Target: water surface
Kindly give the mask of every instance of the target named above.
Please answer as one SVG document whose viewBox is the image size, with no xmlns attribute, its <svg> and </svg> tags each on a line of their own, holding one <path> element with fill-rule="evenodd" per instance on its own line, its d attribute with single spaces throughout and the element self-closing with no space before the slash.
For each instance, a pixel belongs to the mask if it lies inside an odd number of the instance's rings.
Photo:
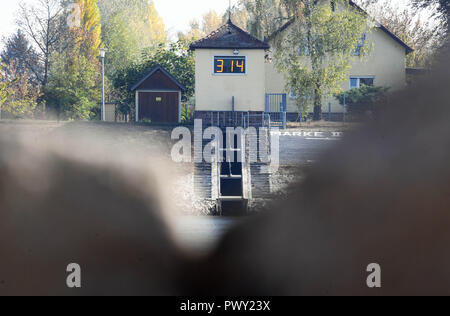
<svg viewBox="0 0 450 316">
<path fill-rule="evenodd" d="M 221 237 L 232 228 L 236 225 L 246 220 L 246 217 L 229 217 L 207 216 L 179 216 L 175 218 L 174 232 L 177 238 L 183 246 L 190 250 L 204 252 L 210 251 L 219 242 Z"/>
</svg>

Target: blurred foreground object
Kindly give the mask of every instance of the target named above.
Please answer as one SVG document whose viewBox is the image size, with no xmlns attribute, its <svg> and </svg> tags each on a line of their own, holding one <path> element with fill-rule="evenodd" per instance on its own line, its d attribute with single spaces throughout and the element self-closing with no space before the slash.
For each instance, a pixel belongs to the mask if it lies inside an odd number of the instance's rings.
<svg viewBox="0 0 450 316">
<path fill-rule="evenodd" d="M 180 260 L 166 228 L 166 224 L 160 211 L 162 198 L 157 177 L 149 172 L 146 167 L 150 162 L 132 158 L 138 168 L 130 168 L 125 157 L 121 160 L 119 153 L 110 153 L 99 143 L 87 148 L 65 143 L 35 145 L 14 140 L 0 142 L 0 295 L 164 295 L 177 294 L 174 281 Z M 70 273 L 65 270 L 71 262 L 81 266 L 81 289 L 69 289 L 65 282 Z"/>
<path fill-rule="evenodd" d="M 319 163 L 312 168 L 303 182 L 291 187 L 289 198 L 284 201 L 275 201 L 267 214 L 229 233 L 219 248 L 201 268 L 208 277 L 198 283 L 198 294 L 238 295 L 450 295 L 450 66 L 447 54 L 439 68 L 406 91 L 390 96 L 386 104 L 380 104 L 374 120 L 345 138 L 344 142 L 323 155 Z M 369 289 L 366 282 L 370 273 L 365 270 L 372 262 L 381 265 L 381 289 Z"/>
</svg>

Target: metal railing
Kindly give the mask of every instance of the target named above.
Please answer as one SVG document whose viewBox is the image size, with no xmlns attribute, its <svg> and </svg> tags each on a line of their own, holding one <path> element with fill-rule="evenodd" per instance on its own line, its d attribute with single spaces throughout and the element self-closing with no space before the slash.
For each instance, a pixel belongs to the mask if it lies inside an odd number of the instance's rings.
<svg viewBox="0 0 450 316">
<path fill-rule="evenodd" d="M 266 94 L 266 108 L 265 112 L 268 113 L 277 113 L 286 112 L 287 108 L 287 98 L 286 94 L 278 93 L 276 94 Z"/>
<path fill-rule="evenodd" d="M 231 127 L 241 127 L 245 128 L 252 127 L 270 127 L 270 115 L 266 113 L 261 113 L 255 114 L 250 112 L 214 111 L 210 111 L 203 119 L 203 124 L 210 126 L 214 126 L 222 128 Z"/>
<path fill-rule="evenodd" d="M 267 128 L 278 127 L 285 129 L 287 121 L 287 116 L 286 112 L 264 113 L 238 112 L 214 111 L 210 111 L 207 116 L 203 118 L 203 123 L 209 126 L 214 126 L 222 128 L 231 127 L 242 127 L 245 129 L 249 127 L 254 127 L 258 128 L 263 127 Z"/>
<path fill-rule="evenodd" d="M 258 114 L 254 114 L 246 113 L 248 114 L 244 115 L 245 119 L 242 126 L 245 129 L 249 127 L 261 127 L 270 128 L 271 126 L 271 118 L 269 114 L 265 113 Z"/>
</svg>

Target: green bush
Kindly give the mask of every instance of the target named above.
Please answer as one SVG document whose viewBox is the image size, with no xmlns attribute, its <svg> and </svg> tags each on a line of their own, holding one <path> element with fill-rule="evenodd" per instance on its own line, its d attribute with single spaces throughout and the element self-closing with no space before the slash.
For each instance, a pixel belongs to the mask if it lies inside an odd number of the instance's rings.
<svg viewBox="0 0 450 316">
<path fill-rule="evenodd" d="M 96 101 L 100 100 L 99 73 L 98 65 L 91 62 L 82 55 L 73 57 L 70 60 L 66 55 L 54 53 L 53 58 L 53 63 L 50 69 L 50 76 L 48 84 L 45 90 L 46 101 L 49 109 L 54 109 L 62 119 L 75 120 L 89 120 L 95 118 L 98 106 Z"/>
<path fill-rule="evenodd" d="M 187 102 L 190 97 L 194 94 L 195 78 L 195 62 L 193 52 L 188 49 L 188 43 L 183 41 L 178 41 L 167 46 L 163 44 L 159 45 L 156 49 L 147 49 L 142 54 L 141 60 L 124 69 L 121 69 L 113 79 L 114 88 L 119 92 L 118 98 L 120 102 L 128 104 L 134 104 L 135 100 L 135 94 L 131 91 L 131 87 L 135 84 L 152 68 L 158 64 L 160 64 L 183 84 L 187 89 L 182 98 L 182 102 Z"/>
<path fill-rule="evenodd" d="M 194 118 L 194 111 L 193 107 L 188 104 L 183 104 L 182 108 L 181 117 L 181 123 L 184 124 L 190 124 L 193 122 Z"/>
<path fill-rule="evenodd" d="M 352 117 L 359 118 L 374 114 L 377 109 L 376 105 L 384 100 L 389 89 L 390 88 L 378 86 L 370 86 L 362 85 L 361 88 L 355 88 L 341 94 L 335 95 L 335 96 L 339 101 L 341 105 L 344 105 L 344 99 L 347 106 L 348 114 Z"/>
</svg>

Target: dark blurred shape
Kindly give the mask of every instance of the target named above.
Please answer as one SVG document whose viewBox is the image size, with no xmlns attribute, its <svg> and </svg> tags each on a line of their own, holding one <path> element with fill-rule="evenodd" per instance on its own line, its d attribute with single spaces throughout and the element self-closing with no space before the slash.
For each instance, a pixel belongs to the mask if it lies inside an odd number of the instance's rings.
<svg viewBox="0 0 450 316">
<path fill-rule="evenodd" d="M 145 172 L 135 173 L 124 167 L 97 160 L 95 156 L 86 151 L 84 160 L 72 158 L 72 154 L 81 149 L 64 146 L 55 151 L 40 146 L 20 145 L 19 140 L 8 142 L 0 141 L 0 295 L 172 295 L 178 293 L 174 283 L 181 261 L 167 233 L 166 226 L 162 219 L 157 184 Z M 81 265 L 81 289 L 69 289 L 66 285 L 67 272 L 66 268 L 71 262 Z"/>
<path fill-rule="evenodd" d="M 228 234 L 222 244 L 202 267 L 191 267 L 208 277 L 191 281 L 197 283 L 197 294 L 236 295 L 450 295 L 450 66 L 447 53 L 439 67 L 407 90 L 390 96 L 387 104 L 380 104 L 374 120 L 346 137 L 338 146 L 323 155 L 323 159 L 309 171 L 305 181 L 293 186 L 287 200 L 273 201 L 270 211 Z M 382 289 L 369 289 L 365 283 L 369 273 L 365 270 L 371 262 L 381 264 Z"/>
<path fill-rule="evenodd" d="M 171 240 L 161 213 L 161 197 L 154 176 L 114 164 L 114 154 L 104 154 L 112 160 L 96 160 L 98 155 L 65 145 L 54 151 L 42 146 L 21 145 L 18 141 L 0 141 L 0 295 L 133 295 L 195 295 L 387 295 L 450 294 L 450 66 L 447 54 L 438 68 L 405 91 L 389 96 L 387 103 L 380 105 L 372 120 L 359 130 L 347 135 L 344 141 L 328 152 L 308 171 L 305 180 L 291 187 L 287 199 L 274 201 L 269 211 L 246 221 L 244 225 L 230 232 L 215 251 L 206 259 L 187 259 Z M 76 262 L 82 269 L 82 288 L 74 291 L 66 287 L 66 266 Z M 382 289 L 370 289 L 366 286 L 367 266 L 374 262 L 381 266 Z"/>
</svg>

